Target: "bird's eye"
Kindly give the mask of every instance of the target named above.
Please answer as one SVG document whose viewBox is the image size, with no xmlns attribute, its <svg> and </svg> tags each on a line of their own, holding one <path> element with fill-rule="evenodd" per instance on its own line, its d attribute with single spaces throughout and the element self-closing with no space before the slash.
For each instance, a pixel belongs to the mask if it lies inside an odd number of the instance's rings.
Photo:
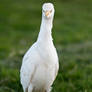
<svg viewBox="0 0 92 92">
<path fill-rule="evenodd" d="M 53 10 L 50 10 L 50 14 L 52 11 Z"/>
<path fill-rule="evenodd" d="M 41 10 L 44 12 L 45 12 L 45 10 Z"/>
</svg>

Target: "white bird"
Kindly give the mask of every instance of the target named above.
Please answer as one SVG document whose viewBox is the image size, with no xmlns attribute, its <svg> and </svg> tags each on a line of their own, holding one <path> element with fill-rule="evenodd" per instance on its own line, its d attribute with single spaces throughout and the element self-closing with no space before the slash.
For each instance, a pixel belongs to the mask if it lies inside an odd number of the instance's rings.
<svg viewBox="0 0 92 92">
<path fill-rule="evenodd" d="M 24 92 L 49 92 L 51 91 L 51 87 L 57 75 L 59 67 L 58 58 L 57 53 L 52 40 L 52 36 L 51 34 L 53 22 L 54 12 L 54 7 L 52 3 L 45 3 L 44 5 L 43 3 L 42 10 L 42 20 L 40 30 L 37 41 L 33 44 L 31 48 L 29 49 L 25 55 L 24 55 L 22 64 L 20 72 L 21 83 L 23 87 Z"/>
</svg>

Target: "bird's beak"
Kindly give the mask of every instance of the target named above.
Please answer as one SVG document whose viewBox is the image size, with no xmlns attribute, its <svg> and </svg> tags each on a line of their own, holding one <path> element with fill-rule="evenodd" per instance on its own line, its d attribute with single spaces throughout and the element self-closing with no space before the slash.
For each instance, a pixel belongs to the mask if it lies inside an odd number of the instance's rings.
<svg viewBox="0 0 92 92">
<path fill-rule="evenodd" d="M 50 13 L 50 11 L 46 11 L 45 14 L 47 17 Z"/>
</svg>

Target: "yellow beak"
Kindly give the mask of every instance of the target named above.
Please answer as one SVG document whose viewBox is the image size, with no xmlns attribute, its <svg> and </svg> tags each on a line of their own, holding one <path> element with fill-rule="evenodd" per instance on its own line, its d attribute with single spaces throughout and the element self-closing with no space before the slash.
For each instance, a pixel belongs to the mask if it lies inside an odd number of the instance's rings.
<svg viewBox="0 0 92 92">
<path fill-rule="evenodd" d="M 50 11 L 46 11 L 45 15 L 48 16 L 50 13 Z"/>
</svg>

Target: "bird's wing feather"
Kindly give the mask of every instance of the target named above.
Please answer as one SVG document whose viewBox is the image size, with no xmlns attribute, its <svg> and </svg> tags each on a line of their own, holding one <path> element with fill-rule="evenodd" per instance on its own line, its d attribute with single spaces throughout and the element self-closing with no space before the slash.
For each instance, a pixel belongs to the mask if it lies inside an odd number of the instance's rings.
<svg viewBox="0 0 92 92">
<path fill-rule="evenodd" d="M 33 52 L 34 47 L 33 49 L 33 47 L 29 49 L 29 50 L 25 55 L 23 59 L 22 65 L 20 73 L 21 83 L 24 89 L 26 89 L 32 80 L 36 71 L 36 67 L 37 69 L 36 65 L 37 65 L 35 61 L 37 60 L 38 55 L 35 49 Z"/>
<path fill-rule="evenodd" d="M 32 81 L 33 78 L 36 70 L 36 66 L 33 64 L 29 65 L 31 64 L 29 64 L 25 67 L 24 68 L 25 62 L 24 65 L 22 65 L 20 73 L 21 80 L 21 84 L 22 84 L 24 89 L 26 89 Z M 27 61 L 26 60 L 26 62 L 27 62 Z M 30 67 L 31 67 L 31 68 L 30 69 Z"/>
<path fill-rule="evenodd" d="M 58 73 L 59 68 L 59 64 L 57 60 L 55 67 L 55 79 Z"/>
</svg>

